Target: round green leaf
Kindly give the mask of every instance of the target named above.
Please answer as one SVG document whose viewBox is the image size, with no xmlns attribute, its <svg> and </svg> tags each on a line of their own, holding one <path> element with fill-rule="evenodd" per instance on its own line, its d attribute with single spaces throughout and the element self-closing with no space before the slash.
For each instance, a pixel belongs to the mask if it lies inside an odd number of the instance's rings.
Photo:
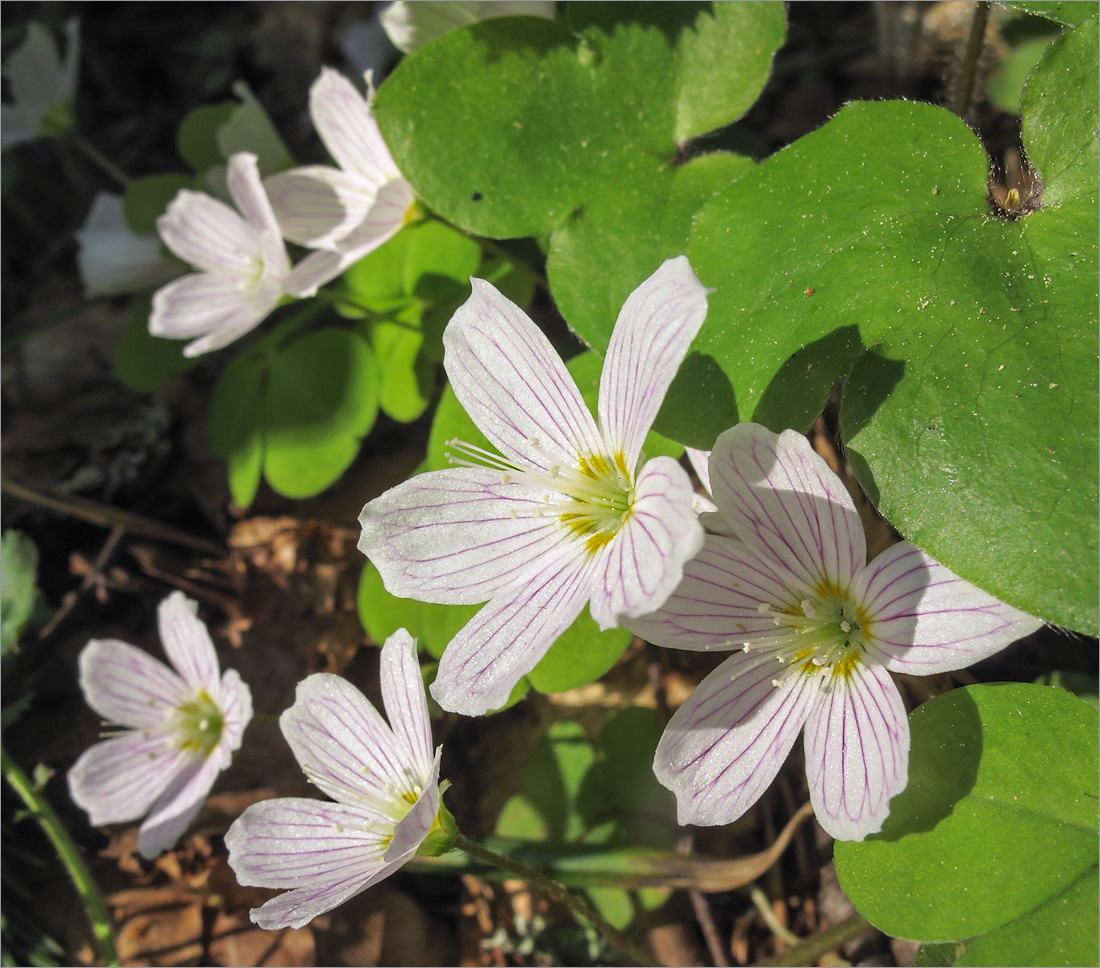
<svg viewBox="0 0 1100 968">
<path fill-rule="evenodd" d="M 840 423 L 861 482 L 900 531 L 960 575 L 1025 611 L 1055 623 L 1090 631 L 1096 629 L 1097 396 L 1095 391 L 1097 246 L 1095 201 L 1078 198 L 1011 222 L 991 216 L 987 201 L 988 160 L 979 141 L 961 121 L 942 109 L 912 102 L 848 104 L 828 125 L 767 160 L 706 205 L 696 220 L 689 256 L 704 283 L 713 287 L 708 318 L 693 350 L 718 364 L 711 381 L 701 369 L 694 390 L 699 403 L 667 415 L 691 414 L 733 393 L 739 415 L 777 428 L 807 428 L 824 405 L 836 380 L 847 377 Z M 678 439 L 706 447 L 684 419 Z"/>
<path fill-rule="evenodd" d="M 162 174 L 148 176 L 136 179 L 129 183 L 123 195 L 123 211 L 128 228 L 136 234 L 150 234 L 156 232 L 156 221 L 165 211 L 168 205 L 180 190 L 195 187 L 195 180 L 193 176 L 178 174 Z"/>
<path fill-rule="evenodd" d="M 378 372 L 375 358 L 366 342 L 354 332 L 327 328 L 307 335 L 282 348 L 270 363 L 264 406 L 265 447 L 263 461 L 264 475 L 274 490 L 288 497 L 303 498 L 319 493 L 337 480 L 356 457 L 362 437 L 370 430 L 376 417 L 378 405 Z"/>
<path fill-rule="evenodd" d="M 1097 712 L 1067 692 L 1028 684 L 977 685 L 949 692 L 921 705 L 909 716 L 912 737 L 908 788 L 891 802 L 891 812 L 881 832 L 860 843 L 836 843 L 834 855 L 840 884 L 859 911 L 887 934 L 922 941 L 946 941 L 982 935 L 1027 917 L 1036 929 L 1053 926 L 1066 906 L 1095 888 L 1098 849 Z M 1040 940 L 1051 951 L 1058 942 L 1059 929 Z M 1095 945 L 1095 905 L 1088 940 Z"/>
<path fill-rule="evenodd" d="M 212 167 L 224 164 L 225 160 L 217 141 L 219 131 L 230 119 L 238 108 L 236 103 L 227 101 L 214 105 L 202 106 L 191 111 L 182 121 L 177 133 L 177 144 L 180 154 L 196 173 L 202 173 Z"/>
<path fill-rule="evenodd" d="M 423 633 L 422 624 L 422 603 L 413 600 L 399 598 L 386 591 L 377 568 L 367 560 L 361 573 L 357 594 L 357 609 L 361 623 L 373 642 L 381 646 L 391 634 L 404 627 L 415 639 L 420 639 Z"/>
<path fill-rule="evenodd" d="M 263 406 L 266 377 L 266 364 L 263 355 L 245 351 L 234 358 L 223 371 L 214 392 L 209 417 L 210 436 L 213 449 L 227 463 L 230 492 L 233 500 L 239 507 L 246 508 L 252 503 L 261 482 L 264 451 Z"/>
<path fill-rule="evenodd" d="M 374 110 L 399 167 L 431 209 L 472 233 L 498 238 L 554 233 L 549 271 L 556 298 L 567 319 L 590 344 L 602 348 L 624 297 L 666 258 L 682 253 L 694 208 L 729 180 L 710 165 L 683 165 L 685 140 L 736 120 L 748 109 L 765 83 L 773 55 L 785 36 L 785 13 L 778 3 L 658 4 L 586 3 L 569 8 L 572 29 L 530 18 L 491 20 L 450 34 L 405 60 L 379 91 Z"/>
<path fill-rule="evenodd" d="M 1095 12 L 1095 7 L 1087 3 L 1083 3 L 1078 0 L 1017 0 L 1010 2 L 1004 2 L 1005 6 L 1045 18 L 1064 25 L 1077 26 L 1089 18 Z"/>
<path fill-rule="evenodd" d="M 528 675 L 533 688 L 543 693 L 563 692 L 586 685 L 596 680 L 612 667 L 631 642 L 633 634 L 622 628 L 601 631 L 586 609 L 557 640 L 546 654 Z"/>
<path fill-rule="evenodd" d="M 150 308 L 149 301 L 144 299 L 137 302 L 116 349 L 112 362 L 112 373 L 137 392 L 150 392 L 161 388 L 171 377 L 192 367 L 198 363 L 198 358 L 187 358 L 182 354 L 186 342 L 155 337 L 148 332 L 148 323 Z"/>
</svg>

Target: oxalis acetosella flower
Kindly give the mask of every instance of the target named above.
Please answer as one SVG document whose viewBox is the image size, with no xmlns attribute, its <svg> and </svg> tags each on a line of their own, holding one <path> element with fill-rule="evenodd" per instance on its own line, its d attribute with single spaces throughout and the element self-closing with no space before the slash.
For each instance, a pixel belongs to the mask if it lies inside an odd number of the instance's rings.
<svg viewBox="0 0 1100 968">
<path fill-rule="evenodd" d="M 440 801 L 444 787 L 438 780 L 441 747 L 433 753 L 429 715 L 413 637 L 401 628 L 382 647 L 380 674 L 381 690 L 390 725 L 352 684 L 328 672 L 311 675 L 298 685 L 295 704 L 280 716 L 281 730 L 308 779 L 336 802 L 303 798 L 274 799 L 251 805 L 234 823 L 225 837 L 231 865 L 241 885 L 288 889 L 251 912 L 251 919 L 263 929 L 300 927 L 385 878 L 419 853 L 434 856 L 450 849 L 455 839 L 454 822 Z"/>
<path fill-rule="evenodd" d="M 227 188 L 239 211 L 204 193 L 181 189 L 156 224 L 162 240 L 175 255 L 198 270 L 164 286 L 154 294 L 148 329 L 153 336 L 193 340 L 182 351 L 191 358 L 226 346 L 257 326 L 292 289 L 290 264 L 275 216 L 261 181 L 256 156 L 245 152 L 232 154 L 227 167 Z"/>
<path fill-rule="evenodd" d="M 881 829 L 892 799 L 908 785 L 909 720 L 890 672 L 926 675 L 958 669 L 987 657 L 1043 624 L 956 576 L 909 542 L 898 543 L 867 562 L 863 527 L 850 495 L 803 435 L 789 430 L 779 435 L 748 422 L 721 434 L 710 457 L 709 475 L 717 511 L 706 517 L 708 527 L 725 533 L 708 533 L 701 553 L 685 566 L 683 581 L 656 613 L 622 623 L 657 645 L 698 651 L 729 650 L 736 652 L 711 673 L 672 717 L 657 748 L 653 767 L 660 782 L 676 794 L 680 823 L 705 825 L 730 823 L 750 808 L 772 782 L 804 727 L 806 768 L 812 804 L 822 828 L 839 840 L 860 840 Z"/>
<path fill-rule="evenodd" d="M 274 174 L 264 182 L 284 238 L 315 250 L 295 266 L 290 288 L 295 295 L 308 296 L 395 235 L 413 216 L 415 198 L 411 186 L 401 175 L 381 135 L 369 103 L 342 74 L 325 67 L 310 89 L 310 113 L 315 129 L 339 168 L 323 165 L 313 165 Z"/>
<path fill-rule="evenodd" d="M 384 493 L 363 508 L 359 548 L 373 561 L 390 593 L 437 604 L 487 603 L 447 646 L 430 692 L 443 708 L 475 716 L 503 705 L 518 680 L 531 670 L 587 604 L 600 628 L 612 628 L 621 618 L 655 611 L 679 583 L 684 563 L 702 547 L 703 531 L 692 510 L 693 489 L 687 473 L 670 457 L 644 458 L 641 448 L 667 390 L 707 313 L 706 292 L 684 256 L 666 262 L 630 296 L 620 312 L 606 355 L 599 388 L 598 421 L 592 417 L 574 381 L 547 338 L 521 310 L 485 281 L 474 279 L 472 295 L 444 330 L 445 369 L 459 401 L 499 455 L 452 440 L 453 469 L 422 474 Z"/>
<path fill-rule="evenodd" d="M 158 608 L 160 638 L 174 671 L 142 650 L 117 640 L 91 640 L 79 657 L 80 683 L 88 705 L 120 732 L 85 751 L 67 774 L 71 796 L 96 825 L 130 821 L 147 815 L 140 829 L 138 843 L 140 854 L 151 859 L 174 844 L 203 804 L 218 774 L 228 766 L 252 716 L 251 691 L 233 669 L 219 675 L 219 665 L 208 631 L 197 615 L 197 604 L 175 591 Z"/>
</svg>

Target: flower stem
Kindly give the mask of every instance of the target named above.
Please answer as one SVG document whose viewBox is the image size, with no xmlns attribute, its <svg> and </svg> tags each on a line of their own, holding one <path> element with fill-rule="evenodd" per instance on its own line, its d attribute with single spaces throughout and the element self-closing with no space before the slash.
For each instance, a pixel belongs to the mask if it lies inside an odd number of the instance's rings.
<svg viewBox="0 0 1100 968">
<path fill-rule="evenodd" d="M 808 938 L 778 956 L 756 963 L 762 968 L 781 968 L 798 966 L 815 963 L 825 954 L 841 947 L 872 927 L 868 921 L 858 913 L 851 917 Z"/>
<path fill-rule="evenodd" d="M 132 180 L 122 169 L 104 155 L 80 134 L 76 132 L 70 132 L 69 136 L 72 144 L 107 175 L 119 184 L 122 189 L 128 188 Z"/>
<path fill-rule="evenodd" d="M 86 907 L 95 937 L 106 966 L 118 966 L 119 962 L 112 932 L 110 919 L 93 878 L 78 849 L 52 808 L 23 771 L 9 756 L 6 750 L 0 747 L 3 774 L 10 785 L 20 797 L 50 840 L 67 870 Z"/>
<path fill-rule="evenodd" d="M 495 852 L 459 833 L 455 842 L 455 848 L 463 851 L 472 857 L 510 873 L 552 896 L 593 925 L 611 945 L 624 953 L 638 965 L 657 965 L 656 959 L 645 948 L 632 941 L 621 932 L 607 922 L 587 903 L 564 886 L 541 872 L 514 859 Z"/>
<path fill-rule="evenodd" d="M 983 48 L 990 7 L 990 0 L 982 0 L 976 4 L 969 38 L 956 91 L 951 108 L 960 118 L 964 118 L 969 110 L 974 87 L 981 53 Z"/>
</svg>

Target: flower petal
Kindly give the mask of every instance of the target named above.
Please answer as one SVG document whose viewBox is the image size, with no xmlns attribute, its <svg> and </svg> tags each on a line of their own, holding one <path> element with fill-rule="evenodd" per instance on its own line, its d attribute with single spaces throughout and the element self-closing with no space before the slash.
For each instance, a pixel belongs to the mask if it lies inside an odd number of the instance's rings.
<svg viewBox="0 0 1100 968">
<path fill-rule="evenodd" d="M 449 642 L 440 661 L 436 679 L 429 691 L 444 710 L 478 716 L 504 705 L 518 680 L 531 670 L 580 613 L 590 593 L 594 570 L 592 559 L 577 551 L 584 546 L 570 541 L 542 559 L 540 570 L 529 575 L 524 585 L 493 599 Z"/>
<path fill-rule="evenodd" d="M 91 209 L 82 228 L 75 233 L 79 248 L 76 260 L 86 296 L 130 293 L 159 286 L 180 274 L 180 264 L 162 254 L 160 240 L 154 235 L 135 235 L 124 222 L 122 196 L 101 192 L 96 195 Z"/>
<path fill-rule="evenodd" d="M 251 721 L 253 714 L 251 690 L 235 670 L 229 669 L 222 676 L 218 692 L 215 697 L 223 718 L 223 734 L 218 748 L 225 761 L 223 768 L 228 765 L 231 753 L 240 747 L 245 729 Z"/>
<path fill-rule="evenodd" d="M 263 261 L 264 277 L 285 278 L 289 271 L 289 262 L 278 223 L 260 176 L 257 156 L 247 152 L 235 152 L 228 161 L 226 184 L 235 204 L 255 233 Z"/>
<path fill-rule="evenodd" d="M 438 778 L 442 747 L 439 747 L 436 752 L 427 784 L 415 803 L 406 815 L 395 825 L 392 839 L 386 850 L 384 859 L 388 862 L 402 862 L 411 858 L 418 850 L 435 825 L 441 803 L 441 794 Z"/>
<path fill-rule="evenodd" d="M 393 633 L 382 646 L 379 676 L 384 706 L 394 736 L 405 748 L 408 761 L 413 764 L 419 776 L 431 772 L 433 761 L 432 736 L 424 683 L 417 657 L 416 640 L 403 628 Z"/>
<path fill-rule="evenodd" d="M 192 357 L 226 346 L 259 324 L 274 307 L 278 299 L 265 299 L 261 293 L 251 296 L 242 291 L 239 281 L 229 276 L 210 273 L 191 273 L 163 287 L 154 295 L 149 324 L 149 332 L 155 336 L 180 339 L 202 336 L 184 348 L 184 356 Z"/>
<path fill-rule="evenodd" d="M 568 537 L 555 518 L 535 515 L 543 506 L 537 494 L 524 484 L 503 481 L 501 473 L 482 468 L 460 468 L 421 474 L 382 494 L 364 507 L 359 519 L 362 529 L 358 547 L 376 565 L 390 594 L 444 604 L 471 604 L 487 601 L 501 590 L 523 582 L 539 560 Z"/>
<path fill-rule="evenodd" d="M 134 728 L 162 726 L 189 691 L 183 680 L 165 665 L 144 651 L 126 643 L 114 640 L 90 640 L 79 656 L 80 684 L 88 705 L 108 722 Z"/>
<path fill-rule="evenodd" d="M 212 756 L 200 759 L 192 758 L 157 799 L 139 830 L 138 846 L 141 855 L 151 860 L 175 844 L 204 803 L 214 782 L 221 770 L 229 762 L 221 762 L 221 758 Z"/>
<path fill-rule="evenodd" d="M 368 103 L 348 79 L 338 72 L 326 66 L 310 89 L 310 112 L 314 126 L 329 152 L 340 167 L 349 172 L 355 172 L 375 188 L 400 174 L 383 139 Z"/>
<path fill-rule="evenodd" d="M 772 681 L 786 671 L 770 650 L 735 653 L 708 675 L 672 717 L 658 745 L 653 765 L 658 780 L 676 795 L 679 823 L 709 825 L 728 823 L 742 816 L 771 784 L 799 735 L 817 691 L 817 678 L 795 674 L 777 687 Z"/>
<path fill-rule="evenodd" d="M 5 152 L 17 146 L 34 140 L 40 137 L 38 126 L 41 112 L 37 107 L 5 104 L 0 105 L 0 150 Z"/>
<path fill-rule="evenodd" d="M 864 629 L 871 647 L 877 650 L 888 670 L 916 675 L 929 675 L 962 668 L 998 652 L 1012 642 L 1037 630 L 1043 622 L 1003 603 L 959 577 L 907 541 L 888 548 L 868 564 L 852 591 L 871 621 Z"/>
<path fill-rule="evenodd" d="M 607 351 L 601 376 L 598 411 L 599 422 L 611 454 L 623 453 L 627 468 L 635 469 L 646 436 L 674 378 L 706 316 L 707 308 L 707 290 L 699 281 L 685 255 L 666 261 L 628 297 L 618 316 Z"/>
<path fill-rule="evenodd" d="M 736 535 L 766 561 L 773 562 L 790 572 L 792 591 L 827 595 L 830 589 L 847 590 L 866 562 L 866 546 L 862 524 L 851 499 L 840 480 L 800 433 L 788 430 L 778 435 L 757 424 L 742 423 L 724 432 L 718 439 L 710 459 L 713 498 Z"/>
<path fill-rule="evenodd" d="M 517 306 L 482 279 L 471 279 L 472 295 L 456 312 L 444 332 L 445 368 L 457 397 L 478 428 L 508 458 L 549 472 L 556 464 L 577 469 L 580 457 L 604 453 L 603 443 L 595 423 L 573 379 L 546 337 Z"/>
<path fill-rule="evenodd" d="M 676 588 L 682 578 L 684 565 L 702 548 L 704 533 L 692 510 L 693 488 L 686 472 L 670 457 L 659 457 L 645 463 L 636 482 L 632 504 L 618 534 L 606 547 L 591 598 L 591 614 L 603 630 L 615 627 L 622 617 L 642 615 L 656 610 Z"/>
<path fill-rule="evenodd" d="M 701 551 L 684 565 L 684 578 L 660 609 L 650 615 L 623 618 L 623 624 L 636 634 L 660 646 L 699 651 L 734 648 L 739 649 L 746 644 L 763 643 L 782 634 L 770 614 L 761 614 L 760 605 L 764 603 L 777 607 L 798 602 L 774 571 L 737 540 L 723 535 L 706 534 Z"/>
<path fill-rule="evenodd" d="M 428 784 L 429 778 L 422 765 L 410 761 L 408 752 L 371 703 L 349 682 L 333 674 L 317 673 L 298 683 L 295 703 L 280 716 L 280 728 L 307 777 L 327 795 L 343 803 L 356 805 L 380 821 L 394 822 L 405 814 L 409 800 L 398 809 L 397 804 L 408 793 L 414 800 Z"/>
<path fill-rule="evenodd" d="M 67 774 L 71 798 L 89 814 L 90 822 L 95 825 L 128 821 L 143 815 L 162 792 L 191 761 L 190 756 L 175 748 L 172 736 L 164 733 L 149 735 L 134 731 L 98 743 L 84 752 Z"/>
<path fill-rule="evenodd" d="M 16 105 L 29 105 L 36 108 L 41 115 L 73 94 L 73 88 L 68 85 L 66 71 L 62 65 L 56 42 L 53 36 L 37 22 L 32 21 L 27 24 L 24 42 L 7 57 L 3 72 L 8 81 L 13 101 Z"/>
<path fill-rule="evenodd" d="M 524 15 L 554 19 L 554 0 L 495 0 L 491 2 L 463 0 L 418 0 L 411 2 L 397 1 L 386 6 L 380 17 L 383 28 L 393 45 L 406 54 L 418 50 L 431 41 L 454 29 L 481 20 L 497 17 Z"/>
<path fill-rule="evenodd" d="M 836 839 L 860 841 L 879 830 L 889 813 L 889 800 L 904 790 L 908 780 L 909 725 L 901 698 L 887 671 L 879 665 L 861 662 L 852 667 L 846 677 L 838 676 L 820 692 L 806 723 L 805 742 L 807 772 L 813 809 L 822 828 Z"/>
<path fill-rule="evenodd" d="M 220 669 L 216 653 L 207 628 L 197 615 L 198 603 L 189 599 L 180 591 L 174 591 L 158 605 L 158 622 L 161 641 L 166 654 L 172 664 L 188 684 L 196 689 L 204 689 L 212 698 L 218 694 Z"/>
<path fill-rule="evenodd" d="M 255 275 L 260 269 L 263 256 L 256 231 L 235 211 L 224 203 L 206 194 L 185 189 L 178 192 L 162 216 L 157 219 L 157 229 L 163 241 L 182 260 L 201 270 L 226 274 L 241 279 Z"/>
<path fill-rule="evenodd" d="M 251 911 L 252 920 L 265 929 L 303 926 L 318 915 L 332 909 L 397 869 L 400 864 L 385 864 L 383 855 L 391 827 L 376 825 L 372 815 L 355 806 L 301 798 L 284 798 L 253 804 L 232 824 L 225 838 L 230 864 L 241 885 L 294 889 Z"/>
<path fill-rule="evenodd" d="M 375 197 L 376 189 L 357 175 L 331 167 L 318 165 L 294 169 L 270 176 L 264 182 L 282 234 L 287 240 L 314 248 L 324 248 L 333 244 L 361 223 Z"/>
</svg>

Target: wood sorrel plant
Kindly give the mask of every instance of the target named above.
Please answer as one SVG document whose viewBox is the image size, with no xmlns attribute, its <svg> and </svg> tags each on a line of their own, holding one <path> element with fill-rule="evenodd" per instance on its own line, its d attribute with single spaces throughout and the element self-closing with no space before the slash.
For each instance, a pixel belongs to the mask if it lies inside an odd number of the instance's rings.
<svg viewBox="0 0 1100 968">
<path fill-rule="evenodd" d="M 138 328 L 192 341 L 185 355 L 240 342 L 212 394 L 211 431 L 239 508 L 251 505 L 263 480 L 288 499 L 311 497 L 341 478 L 380 413 L 404 423 L 436 407 L 423 473 L 370 500 L 362 512 L 360 615 L 382 650 L 382 687 L 390 723 L 342 679 L 308 677 L 281 723 L 300 763 L 334 801 L 274 799 L 248 808 L 226 838 L 241 881 L 287 889 L 255 912 L 265 928 L 303 924 L 414 859 L 456 845 L 487 860 L 446 818 L 413 636 L 438 664 L 432 694 L 446 710 L 481 716 L 524 695 L 586 686 L 616 662 L 636 632 L 663 647 L 735 651 L 675 712 L 652 760 L 686 824 L 727 824 L 755 805 L 804 728 L 810 803 L 836 846 L 839 880 L 860 913 L 889 934 L 926 943 L 924 964 L 1088 963 L 1096 959 L 1097 743 L 1095 711 L 1067 692 L 1031 683 L 975 684 L 940 695 L 908 713 L 890 674 L 935 675 L 990 655 L 1044 624 L 1097 634 L 1098 19 L 1093 5 L 1015 3 L 1062 26 L 1029 74 L 1020 105 L 1027 190 L 990 188 L 990 158 L 974 130 L 945 108 L 913 101 L 851 102 L 822 127 L 762 161 L 705 146 L 754 106 L 787 33 L 784 6 L 776 3 L 575 3 L 477 22 L 485 5 L 421 3 L 389 12 L 407 56 L 368 101 L 349 79 L 325 67 L 309 94 L 312 122 L 337 166 L 297 166 L 255 98 L 197 110 L 180 128 L 181 153 L 193 171 L 128 184 L 122 207 L 132 234 L 152 232 L 198 272 L 161 287 Z M 803 437 L 830 399 L 857 483 L 903 538 L 871 560 L 851 497 Z M 153 702 L 173 754 L 224 754 L 211 695 L 179 697 L 164 685 Z M 588 349 L 565 362 L 524 311 L 540 285 Z M 608 818 L 583 802 L 578 780 L 557 831 L 579 843 Z M 692 496 L 683 447 L 711 451 L 712 505 Z M 80 762 L 73 792 L 98 822 L 141 814 L 138 803 L 96 810 Z M 151 384 L 150 345 L 137 333 L 119 370 Z M 50 60 L 66 80 L 39 108 L 71 102 L 72 66 Z M 578 909 L 627 950 L 631 943 L 584 904 Z M 127 706 L 122 725 L 148 725 Z"/>
</svg>

